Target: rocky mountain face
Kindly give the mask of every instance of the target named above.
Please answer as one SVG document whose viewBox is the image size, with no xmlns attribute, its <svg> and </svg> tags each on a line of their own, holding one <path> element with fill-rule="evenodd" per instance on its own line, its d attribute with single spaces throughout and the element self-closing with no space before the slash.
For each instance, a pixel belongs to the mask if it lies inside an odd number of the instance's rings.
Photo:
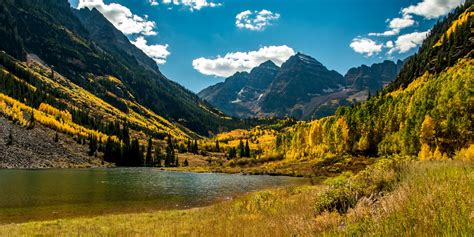
<svg viewBox="0 0 474 237">
<path fill-rule="evenodd" d="M 259 101 L 266 90 L 270 86 L 279 70 L 279 69 L 272 61 L 268 61 L 248 72 L 239 72 L 228 78 L 224 81 L 213 86 L 209 87 L 198 93 L 199 96 L 224 112 L 234 116 L 240 116 L 244 117 L 249 114 L 253 114 Z"/>
<path fill-rule="evenodd" d="M 368 90 L 372 93 L 374 93 L 382 88 L 387 85 L 394 80 L 400 71 L 403 66 L 403 61 L 399 60 L 395 63 L 391 61 L 387 60 L 385 62 L 379 63 L 374 64 L 371 66 L 362 65 L 362 66 L 350 69 L 345 76 L 345 80 L 348 85 L 357 90 Z"/>
<path fill-rule="evenodd" d="M 78 10 L 71 8 L 67 0 L 2 0 L 0 4 L 0 18 L 2 22 L 0 29 L 0 50 L 24 62 L 28 56 L 32 56 L 49 66 L 72 82 L 97 96 L 107 102 L 125 112 L 133 111 L 124 104 L 123 99 L 129 100 L 137 103 L 172 122 L 183 126 L 204 135 L 220 126 L 227 126 L 231 122 L 193 93 L 167 78 L 162 74 L 154 61 L 137 48 L 100 13 L 96 10 Z M 111 76 L 119 80 L 118 84 L 105 80 L 99 80 L 98 78 Z"/>
<path fill-rule="evenodd" d="M 328 94 L 343 89 L 345 85 L 343 76 L 335 71 L 330 71 L 318 61 L 304 54 L 298 53 L 287 60 L 281 67 L 274 80 L 264 94 L 260 103 L 262 113 L 280 116 L 285 116 L 289 115 L 298 118 L 303 118 L 302 106 L 310 101 L 314 97 Z"/>
<path fill-rule="evenodd" d="M 299 53 L 286 60 L 280 68 L 270 61 L 266 62 L 255 68 L 250 73 L 240 72 L 213 86 L 206 88 L 197 95 L 228 114 L 241 117 L 270 116 L 292 116 L 299 119 L 307 119 L 326 116 L 334 113 L 339 106 L 364 101 L 370 93 L 374 93 L 395 79 L 403 64 L 402 60 L 397 62 L 387 61 L 369 66 L 363 65 L 359 67 L 350 69 L 346 75 L 342 76 L 338 72 L 329 70 L 322 64 L 312 57 Z"/>
</svg>

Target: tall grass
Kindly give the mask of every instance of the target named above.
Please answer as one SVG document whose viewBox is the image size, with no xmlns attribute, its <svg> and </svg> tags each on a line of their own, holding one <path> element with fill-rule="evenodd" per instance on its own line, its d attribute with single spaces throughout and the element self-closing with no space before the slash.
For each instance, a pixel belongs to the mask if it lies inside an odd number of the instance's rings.
<svg viewBox="0 0 474 237">
<path fill-rule="evenodd" d="M 356 206 L 345 215 L 332 215 L 337 219 L 336 224 L 331 226 L 330 230 L 324 233 L 328 235 L 371 236 L 474 236 L 474 167 L 472 163 L 466 163 L 450 161 L 444 162 L 423 162 L 411 163 L 400 170 L 401 181 L 392 192 L 378 199 L 364 198 L 360 199 Z"/>
</svg>

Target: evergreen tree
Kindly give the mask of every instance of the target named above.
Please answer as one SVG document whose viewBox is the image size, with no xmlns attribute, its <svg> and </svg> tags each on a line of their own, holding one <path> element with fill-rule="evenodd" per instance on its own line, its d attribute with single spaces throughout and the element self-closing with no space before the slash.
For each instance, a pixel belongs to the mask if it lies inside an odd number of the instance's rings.
<svg viewBox="0 0 474 237">
<path fill-rule="evenodd" d="M 56 133 L 54 138 L 54 142 L 57 142 L 55 143 L 59 142 L 59 136 L 57 132 Z"/>
<path fill-rule="evenodd" d="M 168 136 L 166 151 L 165 161 L 165 165 L 166 167 L 170 167 L 170 166 L 174 165 L 175 161 L 175 153 L 173 143 L 171 137 L 171 135 Z"/>
<path fill-rule="evenodd" d="M 104 160 L 108 162 L 114 162 L 113 157 L 113 151 L 114 147 L 113 142 L 111 138 L 112 137 L 108 137 L 108 139 L 107 139 L 104 151 Z"/>
<path fill-rule="evenodd" d="M 232 159 L 236 158 L 237 154 L 236 148 L 235 147 L 231 147 L 233 148 L 230 148 L 228 154 L 229 152 L 228 157 L 229 160 Z"/>
<path fill-rule="evenodd" d="M 162 166 L 162 162 L 163 158 L 161 151 L 161 147 L 159 146 L 158 145 L 155 149 L 155 161 L 156 165 L 160 167 Z"/>
<path fill-rule="evenodd" d="M 32 109 L 31 113 L 30 118 L 27 129 L 33 129 L 35 125 L 35 121 L 34 112 Z"/>
<path fill-rule="evenodd" d="M 94 136 L 90 135 L 89 138 L 89 153 L 88 151 L 89 156 L 94 156 L 96 153 L 98 146 L 96 138 Z"/>
<path fill-rule="evenodd" d="M 128 166 L 133 166 L 135 167 L 143 165 L 143 153 L 140 147 L 138 139 L 134 138 L 131 144 L 130 157 L 126 157 L 129 158 Z"/>
<path fill-rule="evenodd" d="M 248 140 L 246 141 L 245 150 L 245 157 L 246 157 L 250 158 L 251 154 Z"/>
<path fill-rule="evenodd" d="M 241 158 L 245 157 L 245 149 L 244 144 L 241 138 L 239 145 L 239 155 Z"/>
<path fill-rule="evenodd" d="M 189 165 L 189 163 L 187 159 L 186 158 L 183 165 L 186 167 L 190 166 Z"/>
<path fill-rule="evenodd" d="M 193 150 L 193 154 L 198 154 L 198 144 L 197 140 L 194 140 Z"/>
<path fill-rule="evenodd" d="M 187 150 L 188 152 L 192 152 L 192 146 L 191 141 L 189 138 L 187 141 Z"/>
<path fill-rule="evenodd" d="M 216 152 L 220 152 L 219 140 L 216 140 Z"/>
<path fill-rule="evenodd" d="M 146 154 L 145 165 L 150 165 L 152 162 L 152 138 L 150 137 L 148 141 L 147 151 Z"/>
</svg>

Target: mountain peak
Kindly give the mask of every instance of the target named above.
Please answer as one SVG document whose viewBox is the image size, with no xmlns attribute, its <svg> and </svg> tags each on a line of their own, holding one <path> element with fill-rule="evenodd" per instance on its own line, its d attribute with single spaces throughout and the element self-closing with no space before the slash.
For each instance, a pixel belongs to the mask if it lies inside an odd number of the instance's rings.
<svg viewBox="0 0 474 237">
<path fill-rule="evenodd" d="M 265 67 L 278 68 L 278 67 L 272 60 L 268 60 L 264 62 L 257 67 Z"/>
<path fill-rule="evenodd" d="M 294 63 L 311 65 L 318 66 L 323 66 L 323 64 L 318 61 L 314 58 L 312 57 L 299 52 L 298 53 L 290 57 L 287 62 L 284 63 L 287 64 L 292 64 Z"/>
</svg>

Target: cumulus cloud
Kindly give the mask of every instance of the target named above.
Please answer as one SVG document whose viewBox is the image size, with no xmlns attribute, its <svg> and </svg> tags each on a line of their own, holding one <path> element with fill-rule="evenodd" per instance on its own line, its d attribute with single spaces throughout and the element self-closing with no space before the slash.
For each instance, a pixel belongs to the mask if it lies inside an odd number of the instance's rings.
<svg viewBox="0 0 474 237">
<path fill-rule="evenodd" d="M 192 65 L 196 70 L 205 75 L 212 75 L 220 77 L 228 77 L 240 71 L 250 71 L 250 70 L 266 61 L 270 60 L 279 66 L 285 62 L 290 57 L 295 54 L 295 51 L 291 48 L 285 45 L 281 46 L 270 46 L 261 48 L 257 51 L 243 52 L 234 52 L 228 53 L 224 56 L 219 56 L 213 59 L 202 58 L 194 59 Z"/>
<path fill-rule="evenodd" d="M 159 5 L 158 0 L 149 0 L 150 5 L 155 6 Z"/>
<path fill-rule="evenodd" d="M 154 60 L 158 64 L 162 64 L 166 63 L 166 59 L 170 54 L 170 53 L 167 48 L 168 48 L 168 45 L 157 45 L 159 44 L 153 45 L 148 45 L 148 42 L 142 35 L 135 40 L 130 42 L 136 46 L 136 47 L 140 49 L 146 54 Z"/>
<path fill-rule="evenodd" d="M 381 52 L 384 45 L 383 44 L 379 44 L 373 40 L 368 38 L 356 37 L 358 38 L 353 39 L 350 45 L 350 46 L 355 52 L 371 57 L 369 56 L 375 55 Z"/>
<path fill-rule="evenodd" d="M 404 15 L 403 17 L 399 18 L 395 18 L 389 21 L 389 27 L 392 29 L 403 29 L 412 26 L 416 23 L 413 19 L 411 15 Z"/>
<path fill-rule="evenodd" d="M 405 53 L 414 48 L 422 44 L 422 43 L 429 33 L 429 31 L 424 31 L 426 32 L 416 32 L 403 35 L 399 36 L 395 42 L 395 44 L 391 43 L 391 48 L 388 54 L 392 54 L 396 52 L 401 53 Z"/>
<path fill-rule="evenodd" d="M 238 28 L 252 30 L 256 31 L 260 31 L 264 30 L 267 26 L 271 25 L 272 23 L 280 18 L 280 14 L 269 11 L 264 9 L 265 10 L 257 11 L 253 11 L 247 10 L 240 13 L 236 15 L 236 25 Z"/>
<path fill-rule="evenodd" d="M 408 27 L 413 26 L 416 22 L 412 17 L 411 15 L 404 15 L 403 17 L 399 18 L 395 18 L 387 20 L 388 24 L 388 27 L 391 29 L 381 33 L 369 33 L 369 36 L 394 36 L 399 34 L 401 30 Z"/>
<path fill-rule="evenodd" d="M 130 9 L 126 7 L 116 3 L 105 4 L 102 0 L 79 0 L 78 9 L 84 8 L 88 8 L 90 9 L 95 8 L 99 11 L 118 29 L 127 35 L 135 34 L 150 35 L 156 35 L 157 33 L 154 29 L 156 24 L 152 21 L 147 20 L 146 17 L 143 17 L 133 14 Z"/>
<path fill-rule="evenodd" d="M 409 14 L 417 15 L 421 16 L 427 19 L 431 19 L 446 15 L 447 14 L 458 6 L 465 2 L 465 0 L 425 0 L 415 5 L 411 5 L 401 10 L 404 15 L 411 15 Z"/>
<path fill-rule="evenodd" d="M 221 6 L 223 5 L 221 3 L 217 3 L 207 0 L 162 0 L 162 3 L 167 4 L 172 4 L 178 6 L 183 6 L 190 9 L 191 11 L 195 10 L 199 10 L 205 7 L 212 7 L 210 8 Z M 155 5 L 159 5 L 158 4 L 157 0 L 150 0 L 150 2 L 155 2 Z"/>
</svg>

